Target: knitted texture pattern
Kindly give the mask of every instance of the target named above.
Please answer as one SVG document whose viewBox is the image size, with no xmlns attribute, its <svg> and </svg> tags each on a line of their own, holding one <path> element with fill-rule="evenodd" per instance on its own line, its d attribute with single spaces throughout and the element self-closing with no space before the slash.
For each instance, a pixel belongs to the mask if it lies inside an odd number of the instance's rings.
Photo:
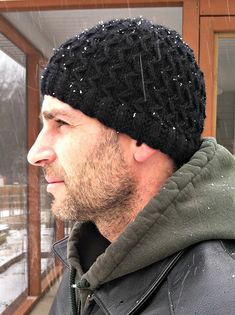
<svg viewBox="0 0 235 315">
<path fill-rule="evenodd" d="M 167 154 L 179 165 L 187 161 L 199 147 L 201 141 L 200 136 L 203 130 L 205 114 L 205 86 L 203 76 L 196 62 L 192 51 L 182 39 L 178 33 L 160 25 L 155 25 L 143 18 L 114 20 L 102 23 L 68 40 L 55 51 L 43 73 L 41 85 L 42 94 L 53 96 L 88 115 L 97 119 L 103 124 L 135 139 Z"/>
</svg>

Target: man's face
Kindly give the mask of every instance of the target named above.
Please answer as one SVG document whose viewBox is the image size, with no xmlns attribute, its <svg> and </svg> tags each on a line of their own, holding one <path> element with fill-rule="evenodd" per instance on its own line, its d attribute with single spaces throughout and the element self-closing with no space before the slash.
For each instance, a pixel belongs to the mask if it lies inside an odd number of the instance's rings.
<svg viewBox="0 0 235 315">
<path fill-rule="evenodd" d="M 53 195 L 54 199 L 52 207 L 53 213 L 62 220 L 92 220 L 96 222 L 107 216 L 114 219 L 121 215 L 120 210 L 126 211 L 126 206 L 128 206 L 136 190 L 136 181 L 130 167 L 126 161 L 122 146 L 120 145 L 117 133 L 111 129 L 107 128 L 95 119 L 88 117 L 80 111 L 75 109 L 53 97 L 49 96 L 45 96 L 41 112 L 43 127 L 28 155 L 28 160 L 31 164 L 43 167 L 46 179 L 48 182 L 47 191 Z"/>
</svg>

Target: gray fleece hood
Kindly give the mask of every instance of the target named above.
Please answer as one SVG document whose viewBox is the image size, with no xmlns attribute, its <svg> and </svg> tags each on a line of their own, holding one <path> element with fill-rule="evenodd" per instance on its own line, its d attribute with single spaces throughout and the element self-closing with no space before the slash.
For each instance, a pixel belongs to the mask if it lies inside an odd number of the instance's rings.
<svg viewBox="0 0 235 315">
<path fill-rule="evenodd" d="M 79 249 L 77 245 L 77 232 L 82 225 L 75 226 L 71 234 L 68 245 L 68 259 L 71 265 L 77 269 L 81 279 L 85 278 L 90 284 L 90 289 L 95 289 L 104 283 L 135 271 L 167 257 L 191 245 L 205 240 L 216 239 L 235 239 L 235 159 L 225 148 L 217 144 L 214 138 L 203 139 L 200 150 L 185 164 L 173 174 L 155 197 L 151 199 L 144 209 L 138 214 L 134 222 L 130 223 L 116 241 L 106 247 L 105 252 L 101 253 L 96 260 L 86 272 L 82 274 L 79 264 Z M 88 241 L 86 246 L 90 246 Z"/>
</svg>

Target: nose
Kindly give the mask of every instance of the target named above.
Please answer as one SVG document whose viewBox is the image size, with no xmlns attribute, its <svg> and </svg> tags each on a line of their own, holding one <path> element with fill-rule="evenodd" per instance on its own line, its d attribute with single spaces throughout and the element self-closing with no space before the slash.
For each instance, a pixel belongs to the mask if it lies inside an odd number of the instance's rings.
<svg viewBox="0 0 235 315">
<path fill-rule="evenodd" d="M 29 151 L 28 154 L 27 158 L 29 163 L 35 166 L 39 166 L 43 167 L 48 164 L 52 163 L 56 158 L 56 154 L 52 146 L 48 144 L 45 140 L 45 138 L 42 133 L 40 133 L 37 138 L 35 142 Z"/>
</svg>

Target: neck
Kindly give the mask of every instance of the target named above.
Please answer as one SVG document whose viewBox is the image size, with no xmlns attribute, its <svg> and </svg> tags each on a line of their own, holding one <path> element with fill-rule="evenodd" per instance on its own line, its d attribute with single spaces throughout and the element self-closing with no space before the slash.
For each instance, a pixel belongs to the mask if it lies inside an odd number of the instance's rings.
<svg viewBox="0 0 235 315">
<path fill-rule="evenodd" d="M 124 209 L 116 209 L 114 212 L 118 215 L 114 216 L 107 216 L 104 218 L 96 220 L 95 224 L 99 230 L 102 235 L 111 242 L 115 241 L 123 232 L 130 223 L 134 221 L 139 212 L 146 206 L 153 197 L 157 195 L 162 185 L 158 185 L 158 187 L 153 186 L 150 182 L 149 185 L 144 186 L 141 193 L 135 195 Z"/>
<path fill-rule="evenodd" d="M 129 199 L 128 203 L 120 209 L 120 208 L 113 210 L 112 208 L 112 215 L 108 215 L 106 214 L 105 218 L 99 218 L 94 222 L 102 235 L 111 242 L 115 241 L 123 232 L 130 223 L 134 221 L 139 212 L 145 207 L 154 196 L 156 196 L 161 188 L 172 174 L 174 170 L 174 166 L 172 162 L 169 167 L 168 167 L 163 170 L 158 168 L 158 172 L 153 172 L 153 170 L 148 174 L 145 172 L 140 176 L 137 189 L 134 195 Z"/>
<path fill-rule="evenodd" d="M 125 218 L 122 216 L 114 220 L 104 220 L 95 222 L 97 227 L 102 235 L 111 242 L 114 242 L 122 232 L 126 229 L 127 225 L 133 221 L 135 219 L 130 217 L 125 217 Z"/>
</svg>

